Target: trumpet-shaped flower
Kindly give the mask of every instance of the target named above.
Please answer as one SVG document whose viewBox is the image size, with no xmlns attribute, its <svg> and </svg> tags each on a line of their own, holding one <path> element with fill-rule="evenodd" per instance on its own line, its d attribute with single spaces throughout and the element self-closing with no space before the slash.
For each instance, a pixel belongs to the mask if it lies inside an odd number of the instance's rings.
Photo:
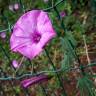
<svg viewBox="0 0 96 96">
<path fill-rule="evenodd" d="M 41 82 L 47 81 L 48 80 L 52 78 L 52 76 L 48 75 L 42 75 L 44 74 L 36 76 L 29 78 L 31 79 L 28 79 L 21 81 L 21 85 L 25 88 L 26 88 L 32 85 L 37 84 Z"/>
<path fill-rule="evenodd" d="M 18 52 L 30 59 L 32 59 L 40 53 L 43 49 L 43 48 L 49 40 L 56 36 L 56 34 L 53 28 L 50 20 L 47 13 L 41 10 L 34 10 L 30 11 L 21 16 L 14 26 L 12 35 L 11 36 L 10 40 L 11 50 L 15 52 Z"/>
</svg>

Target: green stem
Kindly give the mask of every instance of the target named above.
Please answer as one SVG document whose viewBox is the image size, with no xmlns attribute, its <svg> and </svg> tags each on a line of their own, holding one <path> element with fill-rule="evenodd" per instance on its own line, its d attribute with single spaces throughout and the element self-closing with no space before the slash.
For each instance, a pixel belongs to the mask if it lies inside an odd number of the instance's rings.
<svg viewBox="0 0 96 96">
<path fill-rule="evenodd" d="M 44 86 L 39 83 L 39 84 L 42 89 L 42 93 L 43 91 L 44 96 L 48 96 L 44 87 L 42 87 Z M 32 64 L 30 58 L 29 60 L 28 58 L 28 60 L 30 64 L 31 66 Z M 33 67 L 34 74 L 35 73 L 36 73 L 34 69 Z"/>
<path fill-rule="evenodd" d="M 2 44 L 0 44 L 1 49 L 8 60 L 10 65 L 11 61 L 11 60 L 9 55 L 7 51 L 3 48 Z M 6 23 L 8 26 L 8 30 L 11 31 L 11 29 L 10 22 L 9 22 L 7 17 L 5 15 L 3 11 L 2 13 L 2 17 L 6 22 Z M 10 83 L 16 96 L 18 96 L 18 95 L 15 90 L 14 85 L 15 85 L 12 79 L 12 83 L 10 80 Z M 2 71 L 4 74 L 6 78 L 7 76 L 7 74 L 6 73 Z"/>
<path fill-rule="evenodd" d="M 66 0 L 59 0 L 56 4 L 52 6 L 42 10 L 46 11 L 50 11 L 51 9 L 55 9 L 53 8 L 57 6 Z"/>
<path fill-rule="evenodd" d="M 1 44 L 0 43 L 0 47 L 2 51 L 8 60 L 10 64 L 11 62 L 11 60 L 8 54 Z"/>
<path fill-rule="evenodd" d="M 24 14 L 25 12 L 25 8 L 22 2 L 22 0 L 18 0 L 18 1 L 20 4 L 21 8 L 23 12 Z"/>
<path fill-rule="evenodd" d="M 72 50 L 73 50 L 76 56 L 76 58 L 79 64 L 82 75 L 84 75 L 85 74 L 83 66 L 81 63 L 81 62 L 76 52 L 76 50 L 75 50 L 73 45 L 69 39 L 68 40 L 69 44 L 72 46 Z M 65 26 L 63 22 L 63 19 L 61 17 L 57 8 L 55 6 L 54 9 L 57 14 L 57 17 L 61 24 L 61 26 L 64 31 L 64 32 L 66 36 L 67 28 L 66 30 Z"/>
<path fill-rule="evenodd" d="M 73 45 L 70 40 L 68 40 L 71 46 L 73 51 L 75 54 L 76 60 L 77 60 L 80 67 L 80 69 L 83 76 L 85 73 L 83 66 L 81 63 L 81 62 L 78 55 L 77 55 L 76 51 L 73 46 Z"/>
<path fill-rule="evenodd" d="M 18 96 L 18 94 L 17 94 L 13 85 L 13 82 L 9 81 L 10 84 L 16 96 Z M 7 77 L 7 73 L 4 72 L 2 68 L 0 68 L 1 70 L 1 74 L 2 72 L 4 76 Z"/>
<path fill-rule="evenodd" d="M 66 96 L 67 96 L 66 91 L 65 93 L 65 89 L 63 85 L 62 80 L 57 72 L 56 71 L 56 75 L 59 81 L 59 83 L 63 90 L 63 95 Z M 53 63 L 53 61 L 52 61 L 46 48 L 45 47 L 45 51 L 47 56 L 49 60 L 51 65 L 52 65 L 53 69 L 56 70 L 56 68 Z"/>
</svg>

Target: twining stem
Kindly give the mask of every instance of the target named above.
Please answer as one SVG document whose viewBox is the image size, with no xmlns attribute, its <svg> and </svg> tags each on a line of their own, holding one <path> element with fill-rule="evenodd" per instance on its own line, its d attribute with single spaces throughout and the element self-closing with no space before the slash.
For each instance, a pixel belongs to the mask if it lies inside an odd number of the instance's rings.
<svg viewBox="0 0 96 96">
<path fill-rule="evenodd" d="M 21 66 L 23 61 L 24 61 L 25 57 L 23 56 L 19 64 L 19 66 L 16 70 L 15 73 L 15 77 L 17 75 L 18 77 L 18 70 L 19 70 Z M 26 96 L 30 96 L 30 95 L 27 89 L 26 89 L 21 86 L 23 90 L 23 92 L 24 92 Z"/>
<path fill-rule="evenodd" d="M 25 13 L 25 7 L 22 2 L 22 0 L 18 0 L 18 2 L 19 2 L 22 9 L 23 13 Z"/>
<path fill-rule="evenodd" d="M 20 75 L 22 76 L 17 76 L 15 77 L 11 76 L 3 77 L 5 76 L 1 77 L 0 78 L 1 81 L 12 80 L 20 80 L 24 78 L 29 77 L 36 76 L 41 74 L 52 73 L 53 74 L 57 72 L 59 73 L 60 72 L 64 72 L 70 70 L 68 71 L 73 71 L 77 70 L 81 68 L 81 66 L 80 66 L 78 67 L 73 68 L 75 67 L 71 67 L 64 69 L 61 68 L 56 70 L 52 70 L 48 71 L 49 70 L 45 71 L 42 71 L 32 74 L 33 73 L 29 74 L 31 73 Z M 82 66 L 83 68 L 84 69 L 89 67 L 93 67 L 96 66 L 96 63 L 92 63 L 87 65 L 83 66 L 85 65 Z"/>
<path fill-rule="evenodd" d="M 13 85 L 13 82 L 9 81 L 14 93 L 15 93 L 16 96 L 18 96 L 18 94 L 17 94 Z M 7 74 L 2 70 L 4 69 L 0 68 L 1 70 L 1 74 L 2 72 L 4 76 L 7 77 Z"/>
<path fill-rule="evenodd" d="M 5 53 L 4 54 L 7 58 L 9 62 L 10 64 L 11 62 L 11 60 L 9 56 L 5 50 L 0 43 L 1 50 Z M 15 92 L 16 96 L 18 96 L 18 94 L 16 93 L 12 82 L 10 80 L 10 83 L 14 92 Z M 2 73 L 5 75 L 3 76 L 7 77 L 7 75 L 4 71 L 3 73 L 3 70 L 2 68 Z"/>
<path fill-rule="evenodd" d="M 9 55 L 5 49 L 3 48 L 2 44 L 0 44 L 1 50 L 2 50 L 4 54 L 7 58 L 9 62 L 9 64 L 12 63 Z M 7 22 L 6 23 L 8 26 L 9 31 L 11 31 L 11 27 L 7 17 L 5 15 L 3 11 L 2 14 L 1 14 L 3 19 Z M 16 96 L 18 96 L 18 95 L 15 90 L 14 85 L 13 79 L 11 83 L 11 80 L 10 83 Z M 6 73 L 2 71 L 6 77 L 7 77 L 7 73 Z"/>
<path fill-rule="evenodd" d="M 42 88 L 42 93 L 43 91 L 44 96 L 48 96 L 46 91 L 42 84 L 39 83 L 40 87 Z M 30 64 L 31 65 L 32 65 L 32 71 L 31 73 L 36 73 L 34 69 L 33 64 L 31 62 L 31 60 L 29 58 L 28 60 Z"/>
<path fill-rule="evenodd" d="M 63 90 L 63 95 L 66 96 L 67 96 L 66 91 L 65 93 L 65 89 L 63 85 L 62 80 L 59 75 L 57 71 L 56 74 L 56 75 L 58 79 L 59 83 Z M 52 61 L 46 48 L 45 47 L 45 51 L 47 56 L 49 60 L 51 65 L 52 65 L 53 69 L 56 70 L 56 68 L 54 64 L 53 65 L 53 61 Z"/>
<path fill-rule="evenodd" d="M 73 45 L 69 39 L 68 41 L 71 46 L 72 46 L 72 50 L 73 50 L 76 56 L 76 58 L 80 67 L 80 68 L 82 75 L 85 75 L 84 69 L 82 64 L 81 63 L 81 62 L 77 54 L 75 49 L 74 49 Z M 63 19 L 61 17 L 57 8 L 55 6 L 54 9 L 57 14 L 57 17 L 60 22 L 61 26 L 64 31 L 64 32 L 66 36 L 67 28 L 66 30 L 65 26 L 63 22 Z"/>
<path fill-rule="evenodd" d="M 47 11 L 53 10 L 52 9 L 60 4 L 66 0 L 59 0 L 57 3 L 52 6 L 42 10 Z M 54 2 L 55 2 L 55 1 L 54 0 Z"/>
<path fill-rule="evenodd" d="M 80 68 L 82 75 L 85 75 L 85 73 L 83 65 L 82 65 L 80 60 L 75 49 L 74 48 L 70 40 L 67 41 L 70 43 L 70 44 L 72 48 L 71 50 L 73 51 L 75 55 L 75 59 L 76 59 L 80 67 Z"/>
<path fill-rule="evenodd" d="M 0 42 L 0 47 L 2 51 L 8 60 L 10 64 L 11 62 L 11 60 L 8 54 L 7 53 L 7 52 L 3 47 L 1 43 Z"/>
</svg>

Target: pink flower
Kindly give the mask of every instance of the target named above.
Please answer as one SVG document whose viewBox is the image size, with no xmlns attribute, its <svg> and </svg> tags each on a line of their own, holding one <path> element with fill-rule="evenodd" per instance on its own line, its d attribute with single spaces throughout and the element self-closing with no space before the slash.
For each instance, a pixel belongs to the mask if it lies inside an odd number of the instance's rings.
<svg viewBox="0 0 96 96">
<path fill-rule="evenodd" d="M 25 88 L 30 87 L 28 86 L 32 85 L 42 82 L 46 81 L 52 78 L 52 76 L 46 75 L 37 75 L 39 76 L 30 77 L 32 78 L 21 81 L 21 85 Z"/>
<path fill-rule="evenodd" d="M 15 4 L 14 5 L 14 9 L 17 10 L 19 9 L 19 4 L 17 3 Z"/>
<path fill-rule="evenodd" d="M 0 37 L 4 39 L 5 37 L 6 39 L 6 32 L 1 32 L 0 35 Z"/>
<path fill-rule="evenodd" d="M 60 16 L 63 17 L 67 16 L 66 15 L 65 11 L 61 11 L 63 12 L 60 12 Z"/>
<path fill-rule="evenodd" d="M 15 11 L 19 9 L 19 5 L 20 4 L 17 3 L 9 5 L 9 10 L 14 12 Z"/>
<path fill-rule="evenodd" d="M 49 40 L 56 36 L 56 34 L 53 28 L 52 27 L 51 21 L 50 20 L 46 12 L 45 12 L 41 10 L 33 10 L 31 11 L 30 11 L 26 13 L 22 16 L 19 19 L 14 26 L 12 35 L 11 36 L 10 40 L 11 50 L 15 52 L 18 52 L 30 59 L 32 59 L 40 53 L 43 49 L 43 48 Z"/>
<path fill-rule="evenodd" d="M 17 61 L 15 60 L 13 60 L 12 63 L 12 65 L 15 69 L 19 67 L 19 65 Z"/>
</svg>

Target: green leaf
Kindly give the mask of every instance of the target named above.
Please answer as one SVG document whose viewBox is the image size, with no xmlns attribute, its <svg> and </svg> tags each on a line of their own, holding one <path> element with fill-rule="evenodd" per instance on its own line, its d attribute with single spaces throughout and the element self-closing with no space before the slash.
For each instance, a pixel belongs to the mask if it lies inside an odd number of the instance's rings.
<svg viewBox="0 0 96 96">
<path fill-rule="evenodd" d="M 68 39 L 69 40 L 70 40 L 74 48 L 76 47 L 77 43 L 73 36 L 71 31 L 67 32 L 66 31 L 66 36 Z"/>
<path fill-rule="evenodd" d="M 61 68 L 65 70 L 66 71 L 68 71 L 69 68 L 72 67 L 72 59 L 68 53 L 65 53 L 64 56 L 64 58 L 61 62 Z"/>
<path fill-rule="evenodd" d="M 93 81 L 92 81 L 86 76 L 83 77 L 78 79 L 77 86 L 79 88 L 81 95 L 82 96 L 86 96 L 84 95 L 89 96 L 96 96 L 95 93 L 96 95 L 95 91 L 95 87 Z"/>
<path fill-rule="evenodd" d="M 69 52 L 68 53 L 71 57 L 72 58 L 76 58 L 75 52 L 72 45 L 66 37 L 62 38 L 61 39 L 61 43 L 63 52 L 67 52 L 65 53 Z"/>
</svg>

